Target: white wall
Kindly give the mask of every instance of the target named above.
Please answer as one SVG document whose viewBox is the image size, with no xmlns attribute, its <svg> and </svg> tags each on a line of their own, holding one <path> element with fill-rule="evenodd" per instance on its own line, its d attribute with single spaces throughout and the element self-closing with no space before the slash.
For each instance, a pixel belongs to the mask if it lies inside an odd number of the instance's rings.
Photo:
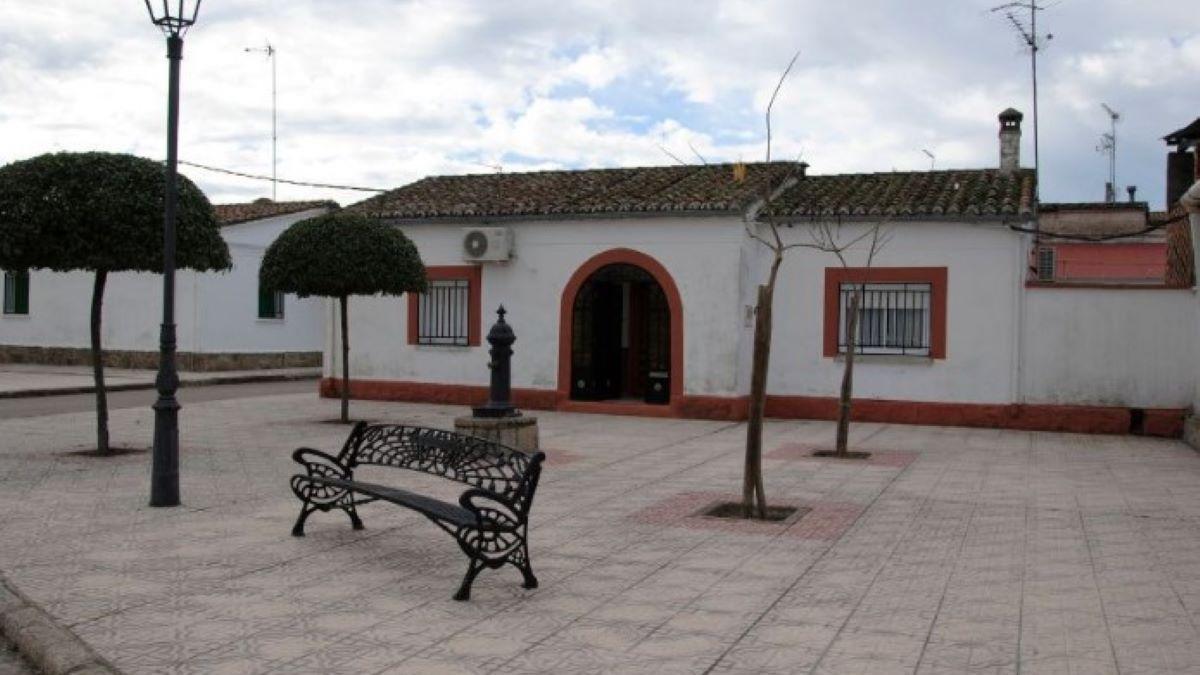
<svg viewBox="0 0 1200 675">
<path fill-rule="evenodd" d="M 875 267 L 947 267 L 947 358 L 863 356 L 856 360 L 855 397 L 919 401 L 1006 404 L 1021 402 L 1173 408 L 1190 406 L 1196 394 L 1197 299 L 1191 291 L 1025 288 L 1027 240 L 1000 223 L 894 222 L 887 225 L 891 239 L 875 260 Z M 684 393 L 725 396 L 748 393 L 753 327 L 745 315 L 771 260 L 762 247 L 749 241 L 738 218 L 707 217 L 513 222 L 516 257 L 507 263 L 482 266 L 483 331 L 491 325 L 497 305 L 504 303 L 517 336 L 513 366 L 513 386 L 551 390 L 557 388 L 559 309 L 562 291 L 570 276 L 590 257 L 613 248 L 632 248 L 658 259 L 673 277 L 684 302 Z M 831 254 L 797 248 L 789 253 L 781 269 L 777 291 L 769 392 L 775 395 L 834 397 L 839 389 L 844 362 L 823 355 L 825 268 L 840 266 Z M 357 297 L 351 300 L 351 377 L 453 384 L 487 385 L 487 342 L 479 347 L 411 346 L 407 344 L 407 298 Z M 448 224 L 404 224 L 426 265 L 461 265 L 461 226 Z M 326 305 L 326 374 L 340 375 L 336 306 Z M 842 228 L 843 241 L 852 240 L 869 225 L 847 223 Z M 785 231 L 786 242 L 799 242 L 807 237 L 804 227 Z M 862 266 L 862 252 L 851 253 L 850 265 Z"/>
<path fill-rule="evenodd" d="M 947 346 L 945 359 L 905 356 L 861 356 L 855 359 L 855 397 L 924 401 L 1003 403 L 1012 402 L 1015 390 L 1017 291 L 1021 269 L 1021 238 L 1002 225 L 923 222 L 892 222 L 883 226 L 892 238 L 875 258 L 873 267 L 947 267 Z M 789 251 L 781 269 L 775 300 L 773 347 L 768 392 L 778 395 L 838 396 L 844 364 L 841 360 L 823 356 L 824 269 L 841 267 L 834 254 L 800 248 Z M 851 242 L 872 225 L 847 223 L 841 227 L 841 242 Z M 784 229 L 785 243 L 809 241 L 807 226 Z M 866 241 L 847 258 L 851 266 L 865 266 Z"/>
<path fill-rule="evenodd" d="M 1193 290 L 1068 289 L 1028 288 L 1026 296 L 1024 392 L 1027 403 L 1058 403 L 1160 408 L 1187 408 L 1192 404 L 1196 383 L 1196 345 L 1197 307 Z"/>
<path fill-rule="evenodd" d="M 684 392 L 733 395 L 737 388 L 740 295 L 739 258 L 744 234 L 739 220 L 727 217 L 697 217 L 689 218 L 624 218 L 550 222 L 530 221 L 513 223 L 516 257 L 506 264 L 485 263 L 482 272 L 483 333 L 494 323 L 496 306 L 504 304 L 517 337 L 513 365 L 513 386 L 555 390 L 558 385 L 559 310 L 562 291 L 571 275 L 592 256 L 613 248 L 631 248 L 653 257 L 671 273 L 682 298 L 684 321 Z M 486 341 L 479 347 L 407 346 L 407 298 L 357 297 L 351 299 L 351 377 L 360 378 L 485 385 L 488 380 Z M 414 241 L 425 265 L 464 265 L 461 255 L 462 228 L 453 224 L 405 224 L 401 229 Z M 340 342 L 327 339 L 326 373 L 339 373 Z M 336 328 L 336 316 L 330 308 L 330 323 Z"/>
<path fill-rule="evenodd" d="M 299 300 L 294 296 L 286 296 L 284 320 L 257 320 L 258 270 L 265 247 L 292 222 L 321 213 L 322 209 L 221 228 L 222 235 L 229 245 L 235 268 L 228 272 L 197 274 L 183 269 L 176 273 L 176 314 L 178 350 L 193 352 L 251 352 L 320 351 L 322 343 L 322 302 L 318 299 Z M 44 270 L 30 270 L 28 316 L 0 315 L 0 344 L 53 347 L 89 347 L 90 306 L 94 274 L 86 272 L 57 273 Z M 108 276 L 102 315 L 103 347 L 115 350 L 158 351 L 162 307 L 162 275 L 149 273 L 115 273 Z"/>
<path fill-rule="evenodd" d="M 194 322 L 195 332 L 191 337 L 195 351 L 211 353 L 226 352 L 254 352 L 321 351 L 323 343 L 323 299 L 313 297 L 301 299 L 293 295 L 285 296 L 283 319 L 258 319 L 258 273 L 264 251 L 280 233 L 293 223 L 325 212 L 324 208 L 223 227 L 222 234 L 228 244 L 234 268 L 227 273 L 203 275 L 202 282 L 196 285 L 192 303 L 197 316 L 204 318 Z"/>
<path fill-rule="evenodd" d="M 24 316 L 0 315 L 0 344 L 10 345 L 56 347 L 90 347 L 90 307 L 94 276 L 91 272 L 56 273 L 44 270 L 31 270 L 29 286 L 29 314 Z M 162 309 L 162 283 L 160 275 L 145 273 L 108 274 L 102 314 L 102 342 L 106 348 L 121 350 L 156 350 Z M 188 341 L 192 328 L 192 315 L 190 311 L 191 274 L 182 271 L 176 278 L 177 331 L 180 351 L 190 349 Z"/>
</svg>

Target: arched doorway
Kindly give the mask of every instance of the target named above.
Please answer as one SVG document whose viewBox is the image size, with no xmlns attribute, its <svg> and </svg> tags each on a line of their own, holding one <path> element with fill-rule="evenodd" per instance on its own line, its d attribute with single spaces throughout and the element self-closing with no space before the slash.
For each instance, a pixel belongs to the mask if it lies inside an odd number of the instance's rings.
<svg viewBox="0 0 1200 675">
<path fill-rule="evenodd" d="M 575 401 L 633 402 L 666 405 L 678 402 L 682 388 L 682 309 L 678 290 L 664 267 L 649 256 L 629 249 L 615 249 L 593 257 L 577 270 L 564 290 L 561 307 L 559 381 L 560 399 Z"/>
</svg>

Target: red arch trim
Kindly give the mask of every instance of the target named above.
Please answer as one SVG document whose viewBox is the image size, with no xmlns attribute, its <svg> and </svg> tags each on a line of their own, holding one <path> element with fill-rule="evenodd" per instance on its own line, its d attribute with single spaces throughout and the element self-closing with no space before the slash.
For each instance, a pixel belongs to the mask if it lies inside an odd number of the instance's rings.
<svg viewBox="0 0 1200 675">
<path fill-rule="evenodd" d="M 673 278 L 663 265 L 647 254 L 626 247 L 605 251 L 590 258 L 575 271 L 568 281 L 563 292 L 560 305 L 559 353 L 558 374 L 558 397 L 560 402 L 567 402 L 570 398 L 573 318 L 574 303 L 579 289 L 588 278 L 602 267 L 612 264 L 628 264 L 641 268 L 651 275 L 662 289 L 667 299 L 670 317 L 670 410 L 677 410 L 682 400 L 684 371 L 683 366 L 683 314 L 681 297 Z M 660 409 L 665 406 L 654 406 Z"/>
</svg>

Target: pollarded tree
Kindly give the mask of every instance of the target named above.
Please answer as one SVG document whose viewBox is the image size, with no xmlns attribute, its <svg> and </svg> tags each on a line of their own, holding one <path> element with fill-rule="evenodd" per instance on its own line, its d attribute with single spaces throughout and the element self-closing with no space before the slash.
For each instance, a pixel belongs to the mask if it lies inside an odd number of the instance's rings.
<svg viewBox="0 0 1200 675">
<path fill-rule="evenodd" d="M 124 154 L 89 152 L 46 154 L 0 167 L 0 267 L 8 270 L 45 269 L 62 272 L 81 270 L 94 272 L 90 325 L 91 351 L 97 406 L 97 451 L 102 455 L 110 452 L 101 342 L 101 320 L 104 289 L 109 272 L 161 272 L 163 265 L 163 219 L 165 192 L 164 166 L 159 162 Z M 179 176 L 176 266 L 200 271 L 223 270 L 231 266 L 229 254 L 208 199 L 190 180 Z"/>
<path fill-rule="evenodd" d="M 339 299 L 342 351 L 341 422 L 349 422 L 349 382 L 348 297 L 354 295 L 401 295 L 406 292 L 420 293 L 426 290 L 425 270 L 414 244 L 398 229 L 361 215 L 345 212 L 334 212 L 294 223 L 267 248 L 260 270 L 260 283 L 264 290 L 294 293 L 301 297 L 321 296 Z"/>
</svg>

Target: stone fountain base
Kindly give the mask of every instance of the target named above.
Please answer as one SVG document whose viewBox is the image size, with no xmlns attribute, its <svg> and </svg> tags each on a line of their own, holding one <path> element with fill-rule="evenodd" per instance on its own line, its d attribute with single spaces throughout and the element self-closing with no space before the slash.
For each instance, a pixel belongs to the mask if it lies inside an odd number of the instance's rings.
<svg viewBox="0 0 1200 675">
<path fill-rule="evenodd" d="M 490 418 L 467 416 L 457 417 L 454 422 L 455 432 L 475 436 L 527 452 L 536 452 L 539 448 L 537 417 L 520 415 L 510 417 Z"/>
</svg>

